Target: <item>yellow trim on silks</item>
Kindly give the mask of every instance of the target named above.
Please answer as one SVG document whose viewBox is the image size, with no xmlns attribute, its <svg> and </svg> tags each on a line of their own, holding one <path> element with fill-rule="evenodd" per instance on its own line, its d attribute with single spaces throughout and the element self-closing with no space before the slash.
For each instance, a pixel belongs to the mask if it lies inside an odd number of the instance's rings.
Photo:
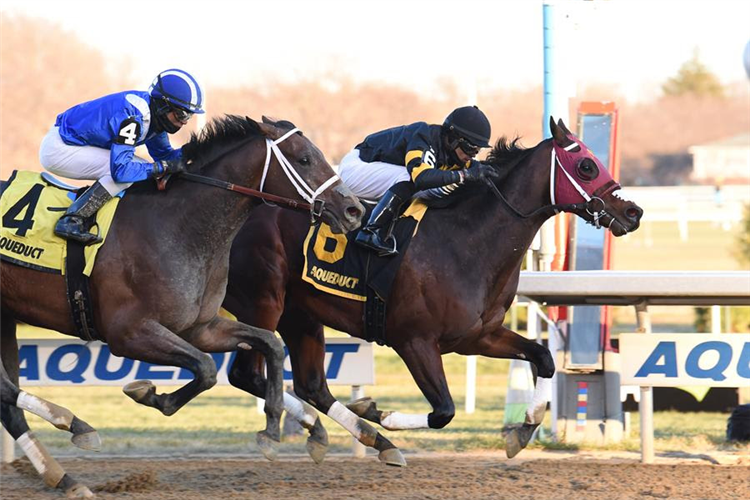
<svg viewBox="0 0 750 500">
<path fill-rule="evenodd" d="M 24 231 L 18 227 L 1 227 L 0 232 L 0 253 L 22 265 L 27 264 L 32 268 L 65 274 L 64 264 L 67 250 L 66 240 L 54 235 L 53 228 L 59 218 L 72 203 L 67 191 L 51 186 L 43 180 L 38 172 L 18 171 L 0 200 L 0 214 L 5 216 L 10 209 L 20 210 L 10 218 L 17 223 L 30 226 Z M 97 214 L 97 221 L 100 236 L 106 237 L 120 199 L 116 197 L 104 206 Z M 84 253 L 86 260 L 84 274 L 90 276 L 100 244 L 86 246 Z M 26 212 L 33 202 L 37 205 L 31 218 Z M 32 196 L 33 191 L 39 196 Z M 41 185 L 45 188 L 34 187 Z"/>
<path fill-rule="evenodd" d="M 414 218 L 418 222 L 414 229 L 413 236 L 416 235 L 419 228 L 420 223 L 426 212 L 428 208 L 424 201 L 418 198 L 415 198 L 408 207 L 403 214 L 402 217 L 410 217 Z"/>
<path fill-rule="evenodd" d="M 231 313 L 222 307 L 221 307 L 218 312 L 218 316 L 234 321 L 238 321 L 236 316 Z"/>
<path fill-rule="evenodd" d="M 412 150 L 407 153 L 405 157 L 405 163 L 404 165 L 408 166 L 409 162 L 415 158 L 420 158 L 423 156 L 424 152 L 419 150 Z"/>
<path fill-rule="evenodd" d="M 425 163 L 422 163 L 421 165 L 415 168 L 411 171 L 411 177 L 413 182 L 416 182 L 417 177 L 423 172 L 429 169 L 434 168 L 429 165 Z"/>
<path fill-rule="evenodd" d="M 302 275 L 302 279 L 310 284 L 317 289 L 327 293 L 346 298 L 362 302 L 366 302 L 366 297 L 359 295 L 342 291 L 328 287 L 317 282 L 309 276 L 307 253 L 311 239 L 315 233 L 318 226 L 313 225 L 310 229 L 303 245 L 304 263 Z M 336 237 L 330 230 L 330 228 L 326 223 L 321 223 L 319 227 L 320 227 L 322 233 L 324 227 L 326 228 L 326 232 Z M 316 239 L 316 248 L 321 240 L 324 242 L 326 237 Z"/>
</svg>

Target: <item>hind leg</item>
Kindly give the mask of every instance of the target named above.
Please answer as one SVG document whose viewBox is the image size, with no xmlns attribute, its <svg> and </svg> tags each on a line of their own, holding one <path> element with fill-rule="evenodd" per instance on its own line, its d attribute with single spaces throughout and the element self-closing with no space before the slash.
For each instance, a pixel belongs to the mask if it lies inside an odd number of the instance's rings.
<svg viewBox="0 0 750 500">
<path fill-rule="evenodd" d="M 229 281 L 224 307 L 235 315 L 240 322 L 274 331 L 277 326 L 284 307 L 284 293 L 281 273 L 268 276 L 238 277 Z M 232 385 L 259 398 L 266 398 L 267 382 L 265 374 L 265 359 L 261 353 L 255 350 L 248 351 L 240 349 L 237 353 L 234 361 L 228 372 L 228 379 Z M 315 409 L 308 404 L 285 392 L 283 396 L 284 410 L 309 432 L 306 448 L 312 459 L 317 463 L 322 463 L 328 450 L 328 436 Z M 253 282 L 261 282 L 267 285 L 259 289 L 240 285 Z"/>
<path fill-rule="evenodd" d="M 327 453 L 329 444 L 327 431 L 324 427 L 316 410 L 309 404 L 285 392 L 283 393 L 284 410 L 304 428 L 308 430 L 309 434 L 306 446 L 307 452 L 316 463 L 322 463 Z M 228 374 L 229 381 L 232 385 L 257 397 L 264 398 L 266 393 L 265 360 L 262 354 L 256 351 L 245 351 L 239 350 Z"/>
<path fill-rule="evenodd" d="M 32 433 L 29 428 L 22 410 L 3 402 L 0 406 L 0 419 L 5 428 L 19 445 L 27 456 L 34 467 L 48 486 L 62 489 L 69 498 L 92 498 L 93 494 L 86 486 L 78 482 L 68 474 L 64 470 Z M 17 340 L 15 334 L 15 321 L 7 315 L 2 315 L 2 329 L 0 333 L 2 348 L 1 355 L 4 375 L 11 384 L 17 388 L 19 368 Z M 4 386 L 3 395 L 7 394 Z"/>
<path fill-rule="evenodd" d="M 394 445 L 374 428 L 335 399 L 328 388 L 324 367 L 325 351 L 325 343 L 323 325 L 313 320 L 303 312 L 296 310 L 292 313 L 289 308 L 281 319 L 279 330 L 287 344 L 291 360 L 295 391 L 300 398 L 311 403 L 316 409 L 324 413 L 347 430 L 360 442 L 379 451 L 379 459 L 388 465 L 405 466 L 406 462 L 401 453 Z"/>
</svg>

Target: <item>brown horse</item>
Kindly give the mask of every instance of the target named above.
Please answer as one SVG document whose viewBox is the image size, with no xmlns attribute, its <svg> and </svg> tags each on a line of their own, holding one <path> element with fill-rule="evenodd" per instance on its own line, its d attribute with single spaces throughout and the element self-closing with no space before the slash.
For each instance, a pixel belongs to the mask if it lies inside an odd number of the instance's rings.
<svg viewBox="0 0 750 500">
<path fill-rule="evenodd" d="M 255 349 L 261 351 L 268 362 L 269 382 L 265 390 L 267 428 L 258 434 L 258 443 L 266 456 L 273 459 L 280 436 L 279 423 L 282 407 L 282 376 L 283 348 L 273 332 L 225 319 L 217 315 L 225 294 L 231 242 L 259 200 L 230 191 L 234 188 L 265 189 L 278 196 L 296 199 L 304 197 L 334 230 L 348 231 L 359 227 L 364 208 L 338 178 L 317 147 L 288 122 L 256 122 L 248 118 L 229 116 L 212 121 L 198 136 L 194 134 L 182 151 L 189 175 L 172 179 L 165 194 L 147 182 L 131 187 L 121 201 L 104 245 L 100 249 L 90 280 L 96 332 L 115 355 L 152 363 L 180 367 L 191 371 L 195 379 L 172 393 L 157 394 L 152 381 L 136 381 L 123 389 L 134 400 L 170 415 L 216 382 L 216 367 L 208 353 Z M 19 370 L 16 325 L 18 321 L 75 336 L 77 332 L 69 310 L 64 277 L 3 262 L 1 272 L 2 361 L 12 382 L 17 386 Z M 47 484 L 65 490 L 69 495 L 90 496 L 90 491 L 68 475 L 31 433 L 19 407 L 2 403 L 2 423 L 22 447 Z M 199 175 L 215 185 L 191 182 Z"/>
<path fill-rule="evenodd" d="M 637 229 L 643 210 L 622 196 L 618 185 L 591 152 L 560 122 L 550 121 L 552 137 L 527 150 L 501 139 L 490 154 L 487 162 L 498 170 L 500 179 L 472 190 L 468 185 L 458 188 L 454 205 L 441 209 L 427 210 L 398 270 L 387 305 L 386 342 L 399 354 L 434 411 L 425 416 L 378 410 L 374 401 L 366 399 L 344 407 L 333 398 L 327 386 L 324 368 L 324 324 L 363 339 L 363 302 L 323 293 L 302 279 L 303 259 L 302 245 L 309 229 L 302 216 L 269 208 L 254 213 L 237 236 L 231 254 L 229 282 L 224 307 L 244 322 L 279 331 L 289 350 L 296 394 L 341 424 L 362 442 L 381 451 L 380 459 L 398 466 L 404 459 L 383 436 L 358 417 L 378 423 L 387 429 L 442 428 L 452 420 L 455 410 L 442 365 L 441 354 L 450 353 L 527 360 L 535 366 L 539 376 L 532 406 L 527 411 L 525 423 L 508 436 L 507 454 L 512 457 L 524 447 L 544 416 L 555 366 L 547 348 L 504 327 L 503 319 L 515 296 L 521 265 L 527 250 L 543 222 L 559 210 L 569 211 L 596 225 L 606 226 L 617 237 Z M 257 352 L 239 352 L 230 371 L 231 384 L 259 396 L 265 392 L 262 356 Z M 308 407 L 285 395 L 285 408 L 310 429 L 315 461 L 323 460 L 325 437 Z"/>
</svg>

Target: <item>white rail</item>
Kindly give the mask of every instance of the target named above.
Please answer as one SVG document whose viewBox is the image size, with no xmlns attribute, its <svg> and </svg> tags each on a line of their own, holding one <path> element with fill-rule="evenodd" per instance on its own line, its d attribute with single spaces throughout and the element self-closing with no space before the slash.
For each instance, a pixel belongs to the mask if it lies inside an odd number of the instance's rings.
<svg viewBox="0 0 750 500">
<path fill-rule="evenodd" d="M 550 305 L 632 305 L 636 307 L 639 333 L 651 333 L 651 322 L 647 307 L 651 305 L 693 305 L 697 306 L 718 305 L 750 305 L 750 271 L 726 272 L 711 272 L 684 271 L 666 272 L 636 271 L 621 272 L 615 271 L 570 271 L 566 272 L 522 272 L 517 293 L 534 301 Z M 643 463 L 652 463 L 654 459 L 653 428 L 653 392 L 651 387 L 640 387 L 641 450 Z"/>
</svg>

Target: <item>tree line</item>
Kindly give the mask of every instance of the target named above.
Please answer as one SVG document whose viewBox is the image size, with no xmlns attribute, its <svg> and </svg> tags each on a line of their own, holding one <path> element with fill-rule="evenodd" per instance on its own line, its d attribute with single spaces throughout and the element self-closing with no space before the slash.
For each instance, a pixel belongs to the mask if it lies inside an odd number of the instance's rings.
<svg viewBox="0 0 750 500">
<path fill-rule="evenodd" d="M 38 147 L 57 114 L 78 103 L 113 92 L 142 87 L 122 76 L 129 73 L 130 61 L 111 61 L 102 53 L 56 25 L 42 20 L 3 13 L 0 17 L 0 166 L 5 179 L 14 168 L 39 169 Z M 388 127 L 419 121 L 440 123 L 450 110 L 463 103 L 463 95 L 456 83 L 445 81 L 439 96 L 424 96 L 406 88 L 371 82 L 355 82 L 349 77 L 330 73 L 316 75 L 291 83 L 270 80 L 261 86 L 207 87 L 208 119 L 228 113 L 249 116 L 258 120 L 262 115 L 293 121 L 335 163 L 369 133 Z M 662 96 L 652 101 L 631 103 L 607 86 L 595 85 L 581 90 L 578 97 L 569 104 L 572 117 L 580 101 L 604 100 L 617 102 L 620 112 L 621 182 L 626 185 L 688 184 L 692 161 L 687 151 L 690 146 L 736 135 L 750 128 L 750 87 L 745 81 L 724 88 L 696 56 L 662 86 Z M 479 92 L 478 103 L 493 124 L 493 138 L 519 136 L 526 147 L 534 146 L 542 137 L 543 90 L 541 85 L 521 90 L 492 89 Z M 189 132 L 182 131 L 173 140 L 174 145 L 186 142 Z M 108 70 L 117 67 L 117 75 Z"/>
</svg>

